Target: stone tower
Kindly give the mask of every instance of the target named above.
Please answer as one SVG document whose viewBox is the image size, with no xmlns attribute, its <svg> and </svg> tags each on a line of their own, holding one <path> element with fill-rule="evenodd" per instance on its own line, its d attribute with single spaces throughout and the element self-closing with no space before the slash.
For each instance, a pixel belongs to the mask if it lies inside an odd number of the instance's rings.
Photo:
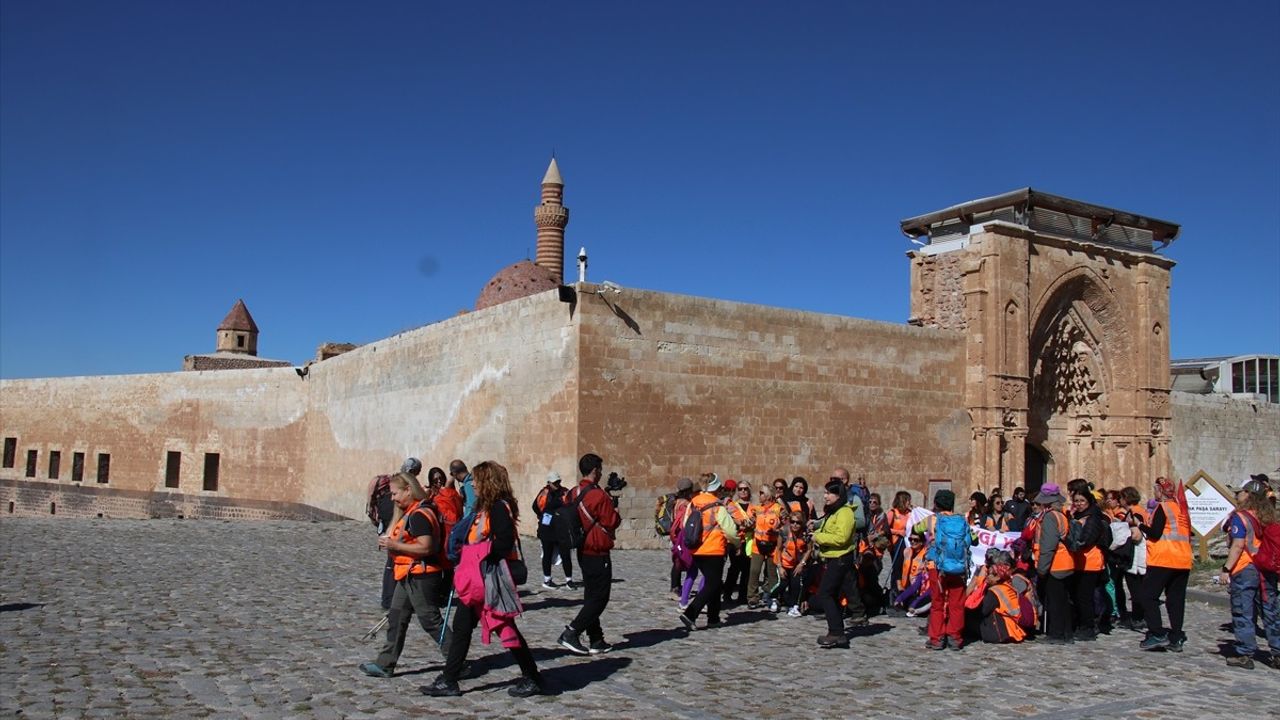
<svg viewBox="0 0 1280 720">
<path fill-rule="evenodd" d="M 1031 493 L 1044 482 L 1064 483 L 1080 476 L 1108 489 L 1134 485 L 1146 494 L 1153 477 L 1170 474 L 1169 284 L 1172 261 L 1156 253 L 1175 239 L 1181 228 L 1173 223 L 1025 188 L 901 221 L 905 235 L 926 239 L 911 257 L 912 324 L 958 331 L 966 336 L 967 376 L 964 381 L 973 434 L 969 482 L 971 488 L 1001 487 L 1006 496 L 1021 485 Z"/>
<path fill-rule="evenodd" d="M 553 272 L 558 282 L 563 280 L 564 237 L 570 211 L 562 204 L 564 184 L 555 159 L 553 156 L 541 184 L 541 204 L 535 208 L 534 216 L 537 229 L 537 239 L 535 264 Z"/>
<path fill-rule="evenodd" d="M 218 326 L 216 352 L 230 352 L 256 356 L 259 330 L 242 299 L 239 299 Z"/>
</svg>

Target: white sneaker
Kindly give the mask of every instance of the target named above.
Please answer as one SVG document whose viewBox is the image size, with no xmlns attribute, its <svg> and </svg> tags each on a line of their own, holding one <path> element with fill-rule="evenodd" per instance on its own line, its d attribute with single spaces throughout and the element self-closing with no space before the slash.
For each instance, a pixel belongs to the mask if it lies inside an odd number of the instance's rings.
<svg viewBox="0 0 1280 720">
<path fill-rule="evenodd" d="M 775 600 L 770 602 L 769 608 L 770 612 L 777 613 L 779 610 L 779 603 Z"/>
<path fill-rule="evenodd" d="M 551 577 L 545 577 L 542 583 L 542 587 L 546 589 L 555 589 L 556 586 L 553 583 Z"/>
<path fill-rule="evenodd" d="M 788 617 L 801 617 L 801 613 L 798 606 L 792 606 L 790 610 L 787 613 Z"/>
</svg>

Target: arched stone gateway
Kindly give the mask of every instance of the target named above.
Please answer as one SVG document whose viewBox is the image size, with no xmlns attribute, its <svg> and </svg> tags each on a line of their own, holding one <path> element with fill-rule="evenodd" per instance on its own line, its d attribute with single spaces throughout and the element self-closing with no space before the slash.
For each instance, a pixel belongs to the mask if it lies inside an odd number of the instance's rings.
<svg viewBox="0 0 1280 720">
<path fill-rule="evenodd" d="M 966 336 L 966 400 L 973 422 L 969 485 L 986 489 L 999 485 L 1004 491 L 1083 477 L 1105 486 L 1147 485 L 1154 476 L 1169 473 L 1169 389 L 1167 336 L 1169 271 L 1174 262 L 1155 254 L 1155 243 L 1169 244 L 1178 233 L 1177 225 L 1026 189 L 902 221 L 902 230 L 912 237 L 928 236 L 929 243 L 912 253 L 912 323 L 961 331 Z"/>
</svg>

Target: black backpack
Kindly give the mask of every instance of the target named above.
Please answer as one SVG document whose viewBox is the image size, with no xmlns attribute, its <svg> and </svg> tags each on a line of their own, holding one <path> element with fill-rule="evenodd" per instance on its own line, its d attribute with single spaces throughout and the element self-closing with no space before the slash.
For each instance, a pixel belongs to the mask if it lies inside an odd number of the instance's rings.
<svg viewBox="0 0 1280 720">
<path fill-rule="evenodd" d="M 577 549 L 582 547 L 587 531 L 597 523 L 587 510 L 590 525 L 584 528 L 579 508 L 586 494 L 600 488 L 594 487 L 578 493 L 573 501 L 558 508 L 553 512 L 551 524 L 554 536 L 559 546 Z"/>
<path fill-rule="evenodd" d="M 704 533 L 703 513 L 707 510 L 721 506 L 722 502 L 718 500 L 699 508 L 691 502 L 684 523 L 682 531 L 683 546 L 691 552 L 699 548 L 702 542 Z"/>
</svg>

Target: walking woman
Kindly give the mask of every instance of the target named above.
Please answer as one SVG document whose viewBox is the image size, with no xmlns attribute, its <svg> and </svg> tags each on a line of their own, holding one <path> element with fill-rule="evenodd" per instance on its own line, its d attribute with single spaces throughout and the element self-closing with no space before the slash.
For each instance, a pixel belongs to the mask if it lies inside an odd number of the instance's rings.
<svg viewBox="0 0 1280 720">
<path fill-rule="evenodd" d="M 490 612 L 483 601 L 476 603 L 462 602 L 460 597 L 455 606 L 451 639 L 444 671 L 432 684 L 421 688 L 424 694 L 432 696 L 461 696 L 458 680 L 462 673 L 474 628 L 485 617 L 485 643 L 490 632 L 497 632 L 521 669 L 522 679 L 507 692 L 513 697 L 526 697 L 541 694 L 543 690 L 541 678 L 526 641 L 515 625 L 513 617 L 497 616 Z M 476 496 L 475 516 L 467 537 L 467 545 L 474 545 L 488 540 L 491 548 L 481 561 L 492 563 L 516 558 L 518 506 L 514 498 L 506 468 L 494 461 L 485 461 L 473 468 L 472 475 Z M 467 554 L 464 549 L 464 559 L 458 566 L 455 585 L 460 589 L 468 570 L 465 566 Z"/>
<path fill-rule="evenodd" d="M 1144 650 L 1166 649 L 1173 652 L 1181 652 L 1186 638 L 1183 629 L 1187 585 L 1192 565 L 1192 552 L 1190 542 L 1190 518 L 1176 499 L 1174 485 L 1166 478 L 1160 477 L 1155 480 L 1154 490 L 1157 503 L 1148 522 L 1139 526 L 1145 538 L 1147 550 L 1147 570 L 1143 585 L 1144 596 L 1143 602 L 1149 632 L 1139 646 Z M 1158 600 L 1162 593 L 1165 597 L 1165 603 L 1169 624 L 1167 629 L 1163 628 Z"/>
<path fill-rule="evenodd" d="M 1229 585 L 1233 631 L 1235 638 L 1235 655 L 1226 659 L 1228 666 L 1250 669 L 1254 667 L 1253 657 L 1258 649 L 1255 624 L 1260 618 L 1270 653 L 1263 662 L 1275 669 L 1280 669 L 1280 599 L 1277 595 L 1277 574 L 1265 571 L 1256 566 L 1253 559 L 1260 551 L 1263 529 L 1277 522 L 1275 506 L 1267 496 L 1265 487 L 1257 480 L 1251 480 L 1236 494 L 1240 508 L 1233 512 L 1224 524 L 1231 542 L 1227 559 L 1222 568 L 1221 580 Z"/>
</svg>

